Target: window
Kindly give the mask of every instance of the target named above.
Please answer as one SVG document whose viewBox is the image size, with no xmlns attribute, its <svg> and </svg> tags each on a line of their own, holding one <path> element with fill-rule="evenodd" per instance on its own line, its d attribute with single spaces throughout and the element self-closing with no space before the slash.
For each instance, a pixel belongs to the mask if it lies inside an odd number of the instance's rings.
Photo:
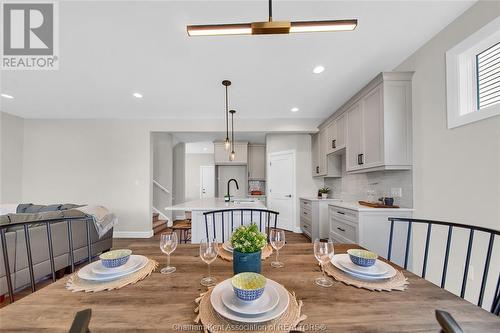
<svg viewBox="0 0 500 333">
<path fill-rule="evenodd" d="M 500 103 L 500 43 L 498 43 L 480 53 L 476 57 L 477 93 L 477 98 L 478 110 L 480 110 L 496 104 Z"/>
<path fill-rule="evenodd" d="M 446 52 L 447 115 L 449 129 L 494 116 L 500 115 L 500 17 L 498 17 L 451 49 Z"/>
</svg>

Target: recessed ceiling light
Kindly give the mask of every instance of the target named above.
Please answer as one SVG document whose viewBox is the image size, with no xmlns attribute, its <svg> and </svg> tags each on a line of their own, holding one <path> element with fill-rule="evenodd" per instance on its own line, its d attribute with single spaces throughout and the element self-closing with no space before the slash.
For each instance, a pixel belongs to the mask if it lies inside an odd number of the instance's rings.
<svg viewBox="0 0 500 333">
<path fill-rule="evenodd" d="M 6 93 L 1 93 L 0 95 L 5 98 L 9 99 L 13 99 L 14 97 L 12 95 L 4 94 Z"/>
<path fill-rule="evenodd" d="M 208 151 L 208 148 L 206 147 L 203 148 L 204 151 Z"/>
<path fill-rule="evenodd" d="M 136 98 L 143 98 L 143 95 L 139 93 L 135 92 L 137 93 L 133 93 L 133 96 Z"/>
<path fill-rule="evenodd" d="M 297 107 L 293 107 L 292 109 L 291 107 L 291 112 L 298 112 L 299 110 L 299 108 Z"/>
<path fill-rule="evenodd" d="M 325 69 L 325 67 L 320 65 L 319 65 L 315 67 L 314 66 L 313 73 L 317 74 L 322 73 Z"/>
</svg>

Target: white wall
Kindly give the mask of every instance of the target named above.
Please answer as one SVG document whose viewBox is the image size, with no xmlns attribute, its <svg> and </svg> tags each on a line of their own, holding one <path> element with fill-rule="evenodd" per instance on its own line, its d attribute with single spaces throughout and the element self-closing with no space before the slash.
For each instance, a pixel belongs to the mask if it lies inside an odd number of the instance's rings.
<svg viewBox="0 0 500 333">
<path fill-rule="evenodd" d="M 200 166 L 215 166 L 214 158 L 214 154 L 187 153 L 185 156 L 185 201 L 200 200 L 200 184 L 201 180 L 200 173 Z"/>
<path fill-rule="evenodd" d="M 296 172 L 296 202 L 295 225 L 297 232 L 300 228 L 300 208 L 299 197 L 304 196 L 317 196 L 317 192 L 320 187 L 323 186 L 323 180 L 312 177 L 311 143 L 311 135 L 307 134 L 268 134 L 266 137 L 266 156 L 271 153 L 285 151 L 294 150 L 296 154 L 296 164 L 295 168 Z"/>
<path fill-rule="evenodd" d="M 248 196 L 248 179 L 247 166 L 223 166 L 221 165 L 216 167 L 217 187 L 217 197 L 224 197 L 227 193 L 227 184 L 230 179 L 235 179 L 238 183 L 239 189 L 237 189 L 235 184 L 231 181 L 230 188 L 231 198 L 243 198 Z"/>
<path fill-rule="evenodd" d="M 341 154 L 342 178 L 325 178 L 325 185 L 331 189 L 329 197 L 342 199 L 346 201 L 350 201 L 367 200 L 367 190 L 371 190 L 375 192 L 376 199 L 386 196 L 391 196 L 391 192 L 392 188 L 402 188 L 402 198 L 395 198 L 395 204 L 400 206 L 409 208 L 413 207 L 412 171 L 406 170 L 400 170 L 380 171 L 364 173 L 354 173 L 356 174 L 347 173 L 346 168 L 345 154 Z"/>
<path fill-rule="evenodd" d="M 447 129 L 445 66 L 445 52 L 498 16 L 500 12 L 500 1 L 480 1 L 449 25 L 395 69 L 401 71 L 416 71 L 413 79 L 414 169 L 413 173 L 415 217 L 477 225 L 500 230 L 500 117 L 495 117 L 452 129 Z M 464 257 L 467 244 L 453 249 L 448 276 L 447 288 L 457 292 L 461 284 Z M 445 240 L 436 233 L 432 236 L 435 241 L 432 246 L 428 278 L 437 284 L 441 277 L 442 257 L 431 255 L 443 252 Z M 497 236 L 491 272 L 485 297 L 485 305 L 490 304 L 500 268 L 500 240 Z M 477 255 L 473 259 L 474 274 L 469 276 L 475 279 L 468 282 L 472 288 L 467 296 L 472 302 L 476 300 L 485 257 Z M 425 241 L 423 229 L 414 237 L 414 269 L 420 273 L 422 260 L 420 258 Z M 478 250 L 486 246 L 486 239 L 477 237 Z M 454 237 L 452 242 L 458 243 L 458 237 Z M 465 240 L 465 235 L 458 235 Z M 443 231 L 440 235 L 446 237 Z"/>
<path fill-rule="evenodd" d="M 64 202 L 93 203 L 104 205 L 117 214 L 119 220 L 115 230 L 115 235 L 145 237 L 152 234 L 151 211 L 151 173 L 151 159 L 150 132 L 222 132 L 226 129 L 224 121 L 207 119 L 202 122 L 178 119 L 134 120 L 89 119 L 71 120 L 25 119 L 23 163 L 23 180 L 22 195 L 23 201 L 42 203 Z M 319 120 L 315 119 L 270 119 L 265 121 L 254 119 L 247 119 L 239 125 L 238 131 L 247 132 L 283 132 L 290 131 L 307 132 L 314 131 Z"/>
<path fill-rule="evenodd" d="M 0 112 L 0 199 L 0 203 L 20 203 L 22 200 L 22 179 L 23 153 L 24 141 L 23 137 L 24 133 L 24 121 L 22 118 L 2 112 Z"/>
<path fill-rule="evenodd" d="M 163 188 L 167 189 L 170 193 L 165 192 L 157 185 L 153 184 L 152 189 L 152 195 L 153 207 L 159 210 L 162 214 L 164 216 L 171 220 L 171 211 L 165 211 L 164 208 L 172 205 L 172 193 L 173 171 L 173 136 L 169 133 L 162 133 L 157 132 L 151 133 L 152 157 L 152 179 L 159 183 Z"/>
</svg>

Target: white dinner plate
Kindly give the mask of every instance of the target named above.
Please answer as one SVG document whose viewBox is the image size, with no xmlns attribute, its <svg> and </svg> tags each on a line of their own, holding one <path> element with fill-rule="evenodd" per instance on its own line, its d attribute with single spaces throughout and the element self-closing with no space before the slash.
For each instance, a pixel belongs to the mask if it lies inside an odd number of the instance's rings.
<svg viewBox="0 0 500 333">
<path fill-rule="evenodd" d="M 261 297 L 254 301 L 244 301 L 238 298 L 235 294 L 233 290 L 229 288 L 224 288 L 221 293 L 222 302 L 227 308 L 239 314 L 246 315 L 256 315 L 261 314 L 265 312 L 273 310 L 279 303 L 279 297 L 278 293 L 272 285 L 266 285 L 265 290 Z"/>
<path fill-rule="evenodd" d="M 231 244 L 230 240 L 225 241 L 222 245 L 223 249 L 225 249 L 227 251 L 232 253 L 233 252 L 233 248 Z"/>
<path fill-rule="evenodd" d="M 141 261 L 137 256 L 131 256 L 128 261 L 124 264 L 118 267 L 110 268 L 108 268 L 102 265 L 102 260 L 96 261 L 101 264 L 97 265 L 97 264 L 92 266 L 92 272 L 96 274 L 96 275 L 109 276 L 118 274 L 123 273 L 127 273 L 133 270 L 137 266 L 142 263 L 142 259 Z"/>
<path fill-rule="evenodd" d="M 380 261 L 387 269 L 387 273 L 377 276 L 373 276 L 355 273 L 348 270 L 343 266 L 339 263 L 339 256 L 342 256 L 342 254 L 338 254 L 340 255 L 334 255 L 332 259 L 331 258 L 331 262 L 334 266 L 348 274 L 349 274 L 359 279 L 366 280 L 379 280 L 388 279 L 394 277 L 397 273 L 397 271 L 391 266 L 381 261 Z"/>
<path fill-rule="evenodd" d="M 267 279 L 266 287 L 269 285 L 274 287 L 278 294 L 279 301 L 276 307 L 270 311 L 257 315 L 243 315 L 230 310 L 222 303 L 222 294 L 225 289 L 229 289 L 232 291 L 231 279 L 227 279 L 218 284 L 212 291 L 210 299 L 212 305 L 215 311 L 227 319 L 243 323 L 259 323 L 275 319 L 284 313 L 288 307 L 289 303 L 289 293 L 283 286 L 273 280 Z"/>
<path fill-rule="evenodd" d="M 77 273 L 78 277 L 86 280 L 99 281 L 109 281 L 135 272 L 143 268 L 149 261 L 147 257 L 140 255 L 131 255 L 131 257 L 129 260 L 139 261 L 139 264 L 133 269 L 131 271 L 118 273 L 113 275 L 98 275 L 93 272 L 93 268 L 97 265 L 103 265 L 98 261 L 94 262 L 87 265 L 80 269 Z"/>
<path fill-rule="evenodd" d="M 379 260 L 376 260 L 375 264 L 369 267 L 365 267 L 354 264 L 350 259 L 349 254 L 338 254 L 338 263 L 346 269 L 354 273 L 363 275 L 376 276 L 380 276 L 386 274 L 388 271 L 387 264 Z"/>
</svg>

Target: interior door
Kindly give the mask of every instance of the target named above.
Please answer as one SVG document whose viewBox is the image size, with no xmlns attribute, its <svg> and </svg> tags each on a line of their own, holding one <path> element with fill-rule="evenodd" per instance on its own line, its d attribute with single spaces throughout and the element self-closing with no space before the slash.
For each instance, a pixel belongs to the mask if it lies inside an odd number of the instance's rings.
<svg viewBox="0 0 500 333">
<path fill-rule="evenodd" d="M 215 197 L 215 166 L 200 166 L 200 198 L 202 199 L 207 198 L 211 198 Z"/>
<path fill-rule="evenodd" d="M 295 193 L 295 153 L 292 151 L 269 154 L 268 175 L 268 209 L 279 212 L 277 227 L 292 231 L 295 229 L 295 206 L 297 199 Z"/>
</svg>

